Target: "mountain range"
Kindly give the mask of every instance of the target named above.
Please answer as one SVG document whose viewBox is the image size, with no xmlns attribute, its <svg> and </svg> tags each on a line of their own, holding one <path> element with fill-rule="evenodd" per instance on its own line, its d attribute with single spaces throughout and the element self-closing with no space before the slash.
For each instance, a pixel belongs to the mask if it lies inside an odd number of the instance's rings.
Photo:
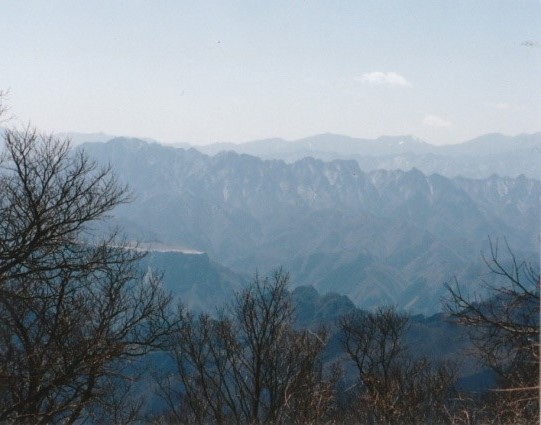
<svg viewBox="0 0 541 425">
<path fill-rule="evenodd" d="M 398 169 L 406 171 L 415 168 L 426 174 L 438 173 L 448 177 L 486 178 L 494 174 L 505 176 L 516 177 L 522 174 L 531 178 L 541 179 L 541 171 L 538 165 L 541 161 L 541 133 L 525 134 L 510 136 L 497 133 L 487 134 L 461 143 L 445 145 L 433 145 L 411 135 L 399 136 L 382 136 L 375 139 L 365 139 L 327 133 L 312 136 L 296 140 L 286 140 L 279 138 L 266 139 L 240 143 L 216 143 L 204 145 L 192 145 L 185 142 L 170 145 L 186 149 L 192 148 L 211 156 L 228 151 L 252 155 L 265 159 L 280 159 L 290 163 L 306 157 L 311 157 L 328 161 L 338 159 L 354 159 L 363 171 L 371 171 L 379 169 Z M 63 138 L 71 138 L 73 146 L 88 142 L 106 142 L 117 137 L 103 133 L 87 133 L 68 132 L 56 134 Z M 153 139 L 141 138 L 148 143 L 157 142 Z"/>
<path fill-rule="evenodd" d="M 380 169 L 396 169 L 407 170 L 416 168 L 427 174 L 437 173 L 450 177 L 461 176 L 473 178 L 483 178 L 495 174 L 514 177 L 522 174 L 534 178 L 541 178 L 539 166 L 541 162 L 541 133 L 510 136 L 495 133 L 486 135 L 458 144 L 437 146 L 432 145 L 412 136 L 383 136 L 376 139 L 362 139 L 334 134 L 321 134 L 293 141 L 288 141 L 281 139 L 268 139 L 240 144 L 220 143 L 195 147 L 202 152 L 211 155 L 224 151 L 233 151 L 252 155 L 267 159 L 281 159 L 290 163 L 309 156 L 327 161 L 337 159 L 354 159 L 365 172 Z"/>
<path fill-rule="evenodd" d="M 196 150 L 168 147 L 135 139 L 118 138 L 106 143 L 87 143 L 81 147 L 100 163 L 110 163 L 122 181 L 128 183 L 136 200 L 115 210 L 114 221 L 122 225 L 129 237 L 142 241 L 184 247 L 204 252 L 214 261 L 244 276 L 282 266 L 290 271 L 294 285 L 311 285 L 322 293 L 333 292 L 349 296 L 356 305 L 367 307 L 383 304 L 394 304 L 411 311 L 429 314 L 440 310 L 440 298 L 446 294 L 442 283 L 456 277 L 464 282 L 479 279 L 485 271 L 480 253 L 487 248 L 488 238 L 505 237 L 518 254 L 538 259 L 541 182 L 525 177 L 451 178 L 438 174 L 426 174 L 417 169 L 363 171 L 356 160 L 325 161 L 309 157 L 290 163 L 280 160 L 268 160 L 229 151 L 209 156 Z"/>
</svg>

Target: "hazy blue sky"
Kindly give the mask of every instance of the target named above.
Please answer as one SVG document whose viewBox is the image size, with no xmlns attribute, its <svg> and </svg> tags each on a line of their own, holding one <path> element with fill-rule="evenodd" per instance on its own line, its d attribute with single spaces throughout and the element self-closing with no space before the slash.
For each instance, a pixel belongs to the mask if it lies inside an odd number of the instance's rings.
<svg viewBox="0 0 541 425">
<path fill-rule="evenodd" d="M 26 1 L 0 0 L 0 88 L 11 90 L 8 102 L 20 122 L 30 122 L 47 131 L 107 132 L 111 134 L 145 136 L 168 142 L 208 143 L 218 141 L 239 142 L 268 137 L 298 138 L 324 132 L 333 132 L 359 137 L 376 137 L 382 135 L 413 134 L 432 143 L 455 143 L 488 132 L 516 133 L 541 131 L 541 4 L 539 0 L 265 1 L 100 1 L 48 0 Z"/>
</svg>

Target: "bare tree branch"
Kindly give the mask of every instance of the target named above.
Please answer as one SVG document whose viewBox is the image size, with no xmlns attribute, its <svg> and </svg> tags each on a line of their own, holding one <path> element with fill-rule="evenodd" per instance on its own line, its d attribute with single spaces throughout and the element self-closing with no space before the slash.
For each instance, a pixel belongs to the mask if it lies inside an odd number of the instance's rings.
<svg viewBox="0 0 541 425">
<path fill-rule="evenodd" d="M 111 169 L 99 167 L 82 152 L 71 152 L 68 141 L 38 134 L 34 129 L 28 128 L 22 131 L 10 130 L 5 133 L 3 158 L 0 164 L 0 422 L 73 423 L 98 411 L 121 417 L 120 402 L 130 406 L 127 397 L 112 393 L 113 377 L 120 391 L 122 364 L 163 346 L 171 326 L 168 308 L 170 297 L 161 290 L 159 278 L 139 271 L 138 262 L 144 254 L 130 249 L 114 234 L 99 240 L 89 240 L 88 230 L 94 221 L 103 219 L 114 207 L 129 200 L 127 188 L 119 184 Z"/>
<path fill-rule="evenodd" d="M 505 240 L 506 257 L 501 259 L 497 242 L 490 241 L 490 255 L 484 259 L 490 272 L 503 279 L 494 283 L 482 282 L 484 296 L 468 296 L 457 281 L 446 285 L 449 293 L 446 308 L 457 321 L 466 327 L 471 341 L 476 349 L 474 353 L 483 363 L 499 375 L 498 388 L 494 388 L 492 400 L 488 400 L 495 414 L 507 421 L 515 422 L 539 420 L 539 349 L 539 314 L 540 278 L 539 271 L 531 264 L 518 260 Z"/>
</svg>

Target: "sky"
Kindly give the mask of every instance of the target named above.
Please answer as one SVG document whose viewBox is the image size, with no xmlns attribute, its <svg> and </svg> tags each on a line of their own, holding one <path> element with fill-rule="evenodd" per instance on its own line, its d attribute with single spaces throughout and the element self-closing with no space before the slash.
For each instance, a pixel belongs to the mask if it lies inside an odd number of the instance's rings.
<svg viewBox="0 0 541 425">
<path fill-rule="evenodd" d="M 239 142 L 276 137 L 291 140 L 327 132 L 372 139 L 384 135 L 413 135 L 433 144 L 457 143 L 488 133 L 520 134 L 541 131 L 541 2 L 537 0 L 450 0 L 228 1 L 132 0 L 118 1 L 39 0 L 0 0 L 0 89 L 7 90 L 12 125 L 31 124 L 46 132 L 103 132 L 116 135 L 148 137 L 167 143 L 190 143 Z"/>
</svg>

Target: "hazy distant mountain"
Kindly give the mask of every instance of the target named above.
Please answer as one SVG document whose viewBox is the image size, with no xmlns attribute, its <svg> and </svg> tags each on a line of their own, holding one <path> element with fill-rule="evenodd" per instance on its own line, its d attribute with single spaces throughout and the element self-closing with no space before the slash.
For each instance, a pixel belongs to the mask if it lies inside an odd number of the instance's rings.
<svg viewBox="0 0 541 425">
<path fill-rule="evenodd" d="M 412 136 L 383 136 L 377 139 L 360 139 L 334 134 L 324 134 L 293 141 L 288 141 L 281 139 L 269 139 L 239 144 L 216 144 L 195 147 L 200 151 L 211 156 L 223 151 L 233 151 L 252 155 L 267 159 L 282 159 L 290 163 L 308 156 L 324 160 L 345 159 L 355 159 L 363 171 L 370 171 L 378 169 L 399 169 L 407 171 L 416 168 L 427 174 L 438 173 L 451 177 L 460 176 L 482 178 L 495 174 L 514 177 L 522 174 L 534 178 L 541 178 L 540 164 L 541 160 L 541 133 L 514 136 L 507 136 L 499 134 L 488 134 L 466 142 L 453 145 L 435 146 L 422 141 Z"/>
<path fill-rule="evenodd" d="M 362 172 L 356 160 L 338 160 L 329 162 L 308 158 L 290 164 L 277 160 L 262 160 L 256 157 L 228 152 L 209 157 L 193 149 L 186 150 L 146 143 L 136 139 L 119 139 L 103 144 L 85 144 L 85 151 L 100 161 L 112 164 L 122 180 L 129 184 L 136 197 L 135 202 L 117 209 L 115 218 L 130 235 L 139 239 L 189 247 L 208 253 L 210 257 L 234 270 L 251 274 L 258 268 L 262 273 L 281 265 L 290 271 L 295 285 L 308 284 L 325 293 L 330 291 L 348 295 L 357 305 L 368 306 L 385 303 L 427 313 L 439 310 L 439 300 L 443 293 L 442 283 L 455 275 L 462 280 L 474 279 L 486 271 L 478 254 L 486 245 L 488 237 L 506 236 L 510 244 L 522 253 L 538 253 L 541 182 L 526 178 L 492 177 L 481 180 L 461 178 L 451 179 L 437 174 L 427 175 L 418 170 Z"/>
<path fill-rule="evenodd" d="M 541 180 L 541 133 L 527 134 L 511 136 L 495 133 L 484 135 L 462 143 L 440 146 L 432 145 L 413 136 L 382 136 L 376 139 L 364 139 L 335 134 L 327 133 L 290 141 L 278 138 L 258 140 L 239 144 L 229 143 L 217 143 L 206 145 L 191 145 L 187 143 L 177 143 L 169 146 L 186 149 L 194 148 L 201 152 L 212 156 L 222 152 L 231 151 L 267 159 L 278 159 L 290 163 L 309 157 L 330 161 L 338 159 L 353 159 L 358 163 L 361 169 L 366 172 L 383 169 L 408 171 L 415 168 L 428 175 L 436 173 L 449 177 L 487 178 L 494 174 L 502 176 L 516 177 L 522 175 Z M 86 143 L 101 143 L 111 140 L 133 140 L 125 137 L 118 137 L 103 133 L 89 133 L 68 132 L 56 134 L 63 138 L 69 138 L 74 146 Z M 151 143 L 157 143 L 153 138 L 136 139 Z M 0 127 L 0 133 L 6 130 Z"/>
<path fill-rule="evenodd" d="M 480 136 L 476 138 L 466 142 L 454 145 L 445 145 L 440 147 L 439 150 L 447 154 L 468 155 L 490 155 L 507 153 L 519 150 L 524 151 L 530 150 L 533 154 L 537 152 L 541 149 L 541 133 L 527 134 L 523 134 L 515 136 L 510 136 L 497 133 L 493 133 Z"/>
<path fill-rule="evenodd" d="M 67 132 L 56 133 L 57 137 L 70 139 L 72 146 L 76 146 L 85 143 L 98 143 L 107 141 L 115 138 L 115 136 L 101 132 L 93 133 Z"/>
<path fill-rule="evenodd" d="M 313 136 L 293 141 L 288 141 L 277 138 L 260 140 L 241 144 L 221 143 L 195 147 L 202 152 L 213 155 L 219 152 L 231 150 L 265 158 L 274 156 L 278 159 L 298 159 L 307 156 L 314 156 L 312 153 L 342 155 L 384 155 L 404 153 L 427 153 L 432 151 L 433 146 L 412 136 L 383 136 L 376 139 L 361 139 L 340 135 L 327 133 Z M 290 158 L 281 158 L 282 155 Z"/>
<path fill-rule="evenodd" d="M 186 149 L 193 148 L 208 155 L 215 155 L 221 152 L 232 151 L 259 157 L 265 159 L 280 159 L 291 163 L 306 157 L 311 157 L 328 161 L 338 159 L 355 159 L 363 171 L 371 171 L 381 169 L 393 170 L 398 169 L 406 171 L 415 168 L 426 174 L 438 173 L 450 177 L 462 176 L 473 178 L 485 178 L 494 174 L 513 177 L 523 174 L 531 178 L 541 179 L 541 133 L 508 136 L 496 133 L 484 135 L 459 144 L 436 146 L 409 135 L 403 136 L 382 136 L 376 139 L 363 139 L 327 133 L 290 141 L 278 138 L 258 140 L 239 144 L 229 143 L 217 143 L 206 145 L 191 145 L 187 143 L 176 143 L 174 147 Z M 105 142 L 117 138 L 104 133 L 58 133 L 59 136 L 71 138 L 73 145 L 89 142 Z M 151 143 L 157 142 L 149 137 L 141 140 Z"/>
<path fill-rule="evenodd" d="M 68 138 L 71 142 L 72 146 L 76 146 L 85 143 L 102 143 L 116 138 L 117 136 L 112 135 L 101 132 L 93 133 L 67 132 L 62 132 L 54 134 L 61 138 Z M 141 138 L 140 140 L 151 143 L 156 143 L 157 141 L 151 138 Z"/>
</svg>

